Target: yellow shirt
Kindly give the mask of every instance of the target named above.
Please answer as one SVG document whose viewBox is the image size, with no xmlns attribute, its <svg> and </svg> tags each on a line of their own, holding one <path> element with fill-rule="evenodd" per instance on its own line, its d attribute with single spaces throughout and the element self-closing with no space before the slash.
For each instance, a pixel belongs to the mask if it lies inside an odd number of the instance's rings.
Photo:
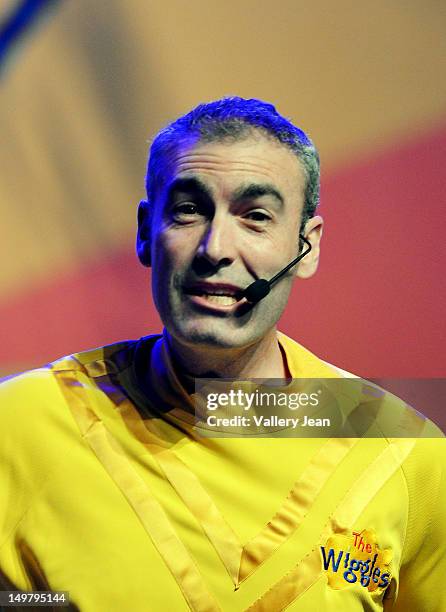
<svg viewBox="0 0 446 612">
<path fill-rule="evenodd" d="M 446 451 L 445 438 L 217 438 L 201 437 L 190 425 L 187 414 L 193 401 L 174 374 L 163 336 L 155 335 L 73 355 L 5 382 L 0 387 L 0 568 L 5 583 L 20 589 L 69 591 L 71 601 L 81 612 L 146 611 L 238 611 L 319 610 L 351 612 L 383 610 L 430 612 L 446 610 L 446 590 L 442 587 L 446 572 L 446 489 L 444 478 Z M 293 378 L 340 377 L 339 372 L 281 333 L 277 335 Z M 430 432 L 433 426 L 420 420 Z"/>
</svg>

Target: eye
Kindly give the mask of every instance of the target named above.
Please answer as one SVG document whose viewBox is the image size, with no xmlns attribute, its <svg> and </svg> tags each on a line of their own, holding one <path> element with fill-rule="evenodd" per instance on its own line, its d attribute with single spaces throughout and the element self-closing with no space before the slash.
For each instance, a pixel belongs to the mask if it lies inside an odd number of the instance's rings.
<svg viewBox="0 0 446 612">
<path fill-rule="evenodd" d="M 177 221 L 182 222 L 186 222 L 191 221 L 198 215 L 202 214 L 200 207 L 196 204 L 192 202 L 183 202 L 174 206 L 171 213 L 173 218 Z"/>
<path fill-rule="evenodd" d="M 246 214 L 245 217 L 253 221 L 262 223 L 263 222 L 271 221 L 271 216 L 267 214 L 261 210 L 253 210 Z"/>
</svg>

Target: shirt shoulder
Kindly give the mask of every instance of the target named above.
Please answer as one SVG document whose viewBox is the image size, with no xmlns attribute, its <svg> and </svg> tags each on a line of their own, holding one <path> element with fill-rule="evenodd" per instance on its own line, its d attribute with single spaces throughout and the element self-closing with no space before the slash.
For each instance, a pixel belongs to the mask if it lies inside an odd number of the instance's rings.
<svg viewBox="0 0 446 612">
<path fill-rule="evenodd" d="M 73 381 L 93 389 L 95 376 L 122 367 L 117 359 L 119 357 L 126 363 L 131 360 L 131 350 L 135 341 L 127 341 L 65 356 L 42 367 L 23 372 L 8 378 L 0 384 L 0 453 L 5 461 L 24 464 L 27 460 L 39 456 L 48 456 L 51 447 L 56 445 L 56 438 L 63 440 L 65 434 L 73 425 L 73 419 L 67 407 L 67 392 L 71 393 L 73 389 Z"/>
<path fill-rule="evenodd" d="M 83 372 L 88 374 L 88 368 L 98 362 L 104 362 L 110 369 L 114 368 L 113 355 L 130 350 L 135 341 L 126 341 L 75 353 L 62 357 L 41 367 L 33 369 L 9 376 L 0 381 L 0 420 L 11 417 L 16 418 L 21 415 L 32 419 L 36 414 L 36 406 L 47 406 L 56 404 L 60 398 L 57 381 L 57 374 L 63 372 Z"/>
<path fill-rule="evenodd" d="M 44 366 L 9 377 L 0 384 L 0 498 L 5 502 L 0 505 L 0 546 L 15 527 L 44 488 L 50 485 L 54 472 L 64 469 L 64 462 L 70 462 L 84 444 L 78 425 L 70 409 L 70 402 L 75 402 L 80 389 L 88 401 L 94 401 L 100 393 L 106 402 L 106 393 L 96 385 L 97 378 L 114 371 L 119 371 L 131 364 L 132 352 L 135 341 L 126 341 L 66 356 Z"/>
<path fill-rule="evenodd" d="M 67 397 L 74 392 L 75 385 L 80 385 L 86 390 L 97 391 L 96 381 L 102 377 L 112 376 L 131 368 L 138 340 L 127 340 L 64 356 L 42 367 L 23 372 L 9 377 L 0 383 L 0 428 L 2 441 L 8 437 L 23 440 L 25 447 L 33 446 L 46 436 L 51 428 L 61 422 L 66 411 Z M 159 334 L 152 337 L 158 338 Z"/>
</svg>

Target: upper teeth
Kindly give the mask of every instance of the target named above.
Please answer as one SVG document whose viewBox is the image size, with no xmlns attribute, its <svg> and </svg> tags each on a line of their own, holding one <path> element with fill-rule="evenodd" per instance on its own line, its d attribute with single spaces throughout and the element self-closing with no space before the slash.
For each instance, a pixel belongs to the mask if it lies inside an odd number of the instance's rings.
<svg viewBox="0 0 446 612">
<path fill-rule="evenodd" d="M 204 294 L 204 297 L 209 301 L 217 303 L 224 305 L 230 305 L 236 302 L 237 300 L 232 296 L 225 295 L 221 294 Z"/>
<path fill-rule="evenodd" d="M 202 292 L 203 294 L 210 295 L 228 295 L 232 296 L 233 294 L 233 292 L 229 292 L 224 290 L 214 289 L 208 291 L 208 290 L 203 289 Z"/>
</svg>

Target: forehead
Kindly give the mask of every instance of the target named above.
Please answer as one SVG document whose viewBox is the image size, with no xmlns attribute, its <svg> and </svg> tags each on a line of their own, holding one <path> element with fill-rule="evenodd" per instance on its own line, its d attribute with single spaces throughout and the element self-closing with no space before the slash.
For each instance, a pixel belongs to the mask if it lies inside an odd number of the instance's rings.
<svg viewBox="0 0 446 612">
<path fill-rule="evenodd" d="M 302 165 L 294 153 L 281 143 L 263 136 L 257 136 L 234 142 L 207 142 L 198 141 L 181 143 L 166 161 L 165 176 L 167 184 L 180 177 L 198 176 L 219 190 L 229 189 L 246 181 L 266 183 L 273 185 L 286 196 L 299 192 L 303 193 L 305 185 L 305 175 Z"/>
</svg>

